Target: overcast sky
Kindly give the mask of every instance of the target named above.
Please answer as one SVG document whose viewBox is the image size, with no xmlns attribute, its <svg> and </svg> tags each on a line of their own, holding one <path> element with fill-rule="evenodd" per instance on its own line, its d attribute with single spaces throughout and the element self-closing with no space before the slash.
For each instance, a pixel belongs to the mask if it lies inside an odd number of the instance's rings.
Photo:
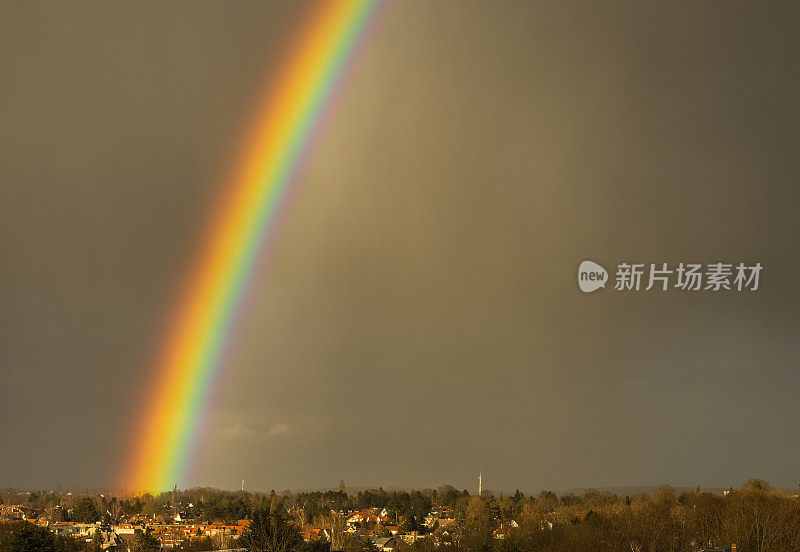
<svg viewBox="0 0 800 552">
<path fill-rule="evenodd" d="M 777 485 L 794 486 L 800 481 L 800 375 L 799 206 L 800 133 L 800 16 L 796 5 L 723 3 L 393 2 L 346 85 L 303 178 L 268 268 L 257 274 L 206 419 L 207 428 L 190 484 L 275 489 L 356 485 L 473 488 L 482 469 L 485 488 L 510 490 L 646 484 L 736 486 L 757 475 Z M 304 3 L 0 3 L 0 145 L 0 486 L 112 485 L 168 319 L 189 260 L 229 171 L 260 94 L 313 5 Z M 576 265 L 588 257 L 612 270 L 618 262 L 760 262 L 764 267 L 757 292 L 616 292 L 610 287 L 587 296 L 577 288 Z"/>
</svg>

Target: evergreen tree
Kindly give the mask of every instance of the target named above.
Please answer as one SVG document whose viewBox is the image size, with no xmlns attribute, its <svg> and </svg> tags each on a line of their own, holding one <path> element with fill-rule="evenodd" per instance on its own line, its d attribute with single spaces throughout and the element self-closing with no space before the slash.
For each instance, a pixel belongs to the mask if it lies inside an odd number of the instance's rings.
<svg viewBox="0 0 800 552">
<path fill-rule="evenodd" d="M 243 546 L 252 552 L 291 552 L 298 549 L 303 545 L 303 541 L 297 529 L 287 521 L 283 514 L 277 509 L 271 511 L 260 508 L 255 510 L 250 524 L 243 534 L 240 540 Z"/>
<path fill-rule="evenodd" d="M 101 518 L 92 499 L 85 496 L 73 509 L 70 516 L 72 521 L 88 523 L 96 522 Z"/>
</svg>

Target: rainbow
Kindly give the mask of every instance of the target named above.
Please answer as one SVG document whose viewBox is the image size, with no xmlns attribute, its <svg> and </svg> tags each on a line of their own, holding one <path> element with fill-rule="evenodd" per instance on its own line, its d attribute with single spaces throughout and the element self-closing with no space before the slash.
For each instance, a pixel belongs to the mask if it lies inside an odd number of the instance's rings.
<svg viewBox="0 0 800 552">
<path fill-rule="evenodd" d="M 283 69 L 266 95 L 248 138 L 242 159 L 225 187 L 222 202 L 214 206 L 215 218 L 190 270 L 150 382 L 152 387 L 145 388 L 146 401 L 124 464 L 121 487 L 137 491 L 162 491 L 184 483 L 193 446 L 198 437 L 211 386 L 220 368 L 223 351 L 229 339 L 232 325 L 263 242 L 274 230 L 281 206 L 328 105 L 370 21 L 374 20 L 380 0 L 335 0 L 318 4 L 291 52 Z"/>
</svg>

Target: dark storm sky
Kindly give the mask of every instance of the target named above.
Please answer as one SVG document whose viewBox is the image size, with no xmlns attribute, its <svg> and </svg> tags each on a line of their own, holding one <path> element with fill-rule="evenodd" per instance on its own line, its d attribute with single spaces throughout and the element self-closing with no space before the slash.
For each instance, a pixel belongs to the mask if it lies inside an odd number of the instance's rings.
<svg viewBox="0 0 800 552">
<path fill-rule="evenodd" d="M 271 489 L 320 487 L 338 484 L 472 487 L 479 469 L 489 489 L 529 489 L 648 484 L 730 486 L 757 475 L 779 485 L 794 486 L 800 477 L 798 354 L 800 350 L 798 172 L 800 168 L 800 14 L 793 4 L 593 3 L 393 2 L 344 91 L 306 171 L 269 267 L 257 275 L 206 423 L 208 427 L 190 484 Z M 186 265 L 231 166 L 260 93 L 313 4 L 298 3 L 2 3 L 0 85 L 0 486 L 112 485 Z M 580 293 L 574 276 L 578 263 L 589 257 L 611 267 L 620 262 L 762 262 L 761 289 L 753 293 Z"/>
</svg>

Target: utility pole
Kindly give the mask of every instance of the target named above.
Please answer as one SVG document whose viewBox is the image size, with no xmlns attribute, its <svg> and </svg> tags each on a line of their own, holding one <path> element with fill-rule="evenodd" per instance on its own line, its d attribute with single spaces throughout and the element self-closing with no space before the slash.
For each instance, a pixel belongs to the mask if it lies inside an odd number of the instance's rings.
<svg viewBox="0 0 800 552">
<path fill-rule="evenodd" d="M 480 497 L 482 494 L 482 471 L 480 471 L 478 477 L 478 496 Z"/>
</svg>

